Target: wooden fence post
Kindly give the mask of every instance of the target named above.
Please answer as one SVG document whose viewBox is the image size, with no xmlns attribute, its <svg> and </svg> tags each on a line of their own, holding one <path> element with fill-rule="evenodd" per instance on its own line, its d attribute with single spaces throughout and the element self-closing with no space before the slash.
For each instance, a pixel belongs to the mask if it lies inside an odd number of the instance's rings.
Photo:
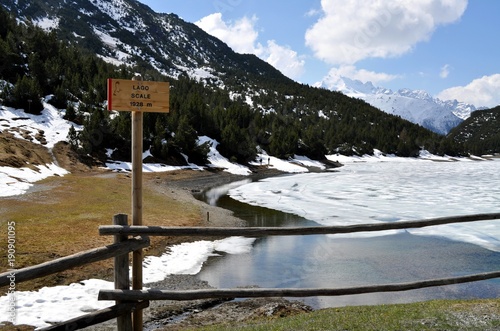
<svg viewBox="0 0 500 331">
<path fill-rule="evenodd" d="M 129 265 L 129 255 L 128 254 L 118 255 L 114 257 L 114 279 L 115 289 L 122 290 L 130 290 Z M 132 320 L 131 313 L 129 313 L 124 315 L 117 317 L 117 331 L 132 331 Z M 128 216 L 125 214 L 118 214 L 113 216 L 113 225 L 117 225 L 128 226 Z M 128 239 L 128 235 L 114 235 L 114 243 L 120 243 L 120 242 Z M 122 303 L 122 300 L 117 300 L 116 303 L 117 305 Z"/>
</svg>

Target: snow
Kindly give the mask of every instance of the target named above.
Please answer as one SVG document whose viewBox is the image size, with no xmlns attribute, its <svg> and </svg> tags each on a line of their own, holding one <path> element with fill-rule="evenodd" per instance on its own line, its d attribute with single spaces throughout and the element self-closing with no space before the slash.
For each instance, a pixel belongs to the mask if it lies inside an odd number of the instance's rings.
<svg viewBox="0 0 500 331">
<path fill-rule="evenodd" d="M 217 141 L 206 136 L 199 137 L 198 143 L 199 145 L 203 144 L 207 142 L 210 144 L 210 149 L 208 155 L 208 159 L 211 164 L 210 167 L 220 168 L 224 169 L 224 170 L 233 174 L 244 175 L 248 175 L 252 173 L 249 168 L 229 161 L 228 159 L 224 157 L 218 152 L 216 148 L 218 144 Z"/>
<path fill-rule="evenodd" d="M 250 168 L 231 162 L 220 154 L 216 148 L 219 142 L 203 135 L 202 137 L 199 137 L 198 144 L 202 144 L 206 142 L 210 143 L 210 150 L 208 154 L 209 167 L 222 169 L 227 172 L 239 175 L 250 175 L 251 173 Z M 204 170 L 204 168 L 194 164 L 189 164 L 186 166 L 171 166 L 163 164 L 153 163 L 143 163 L 143 172 L 163 172 L 184 169 Z M 116 171 L 132 171 L 132 162 L 126 162 L 109 160 L 106 164 L 106 168 Z M 149 151 L 146 151 L 143 155 L 143 159 L 151 155 Z M 108 151 L 108 156 L 111 155 L 111 151 Z"/>
<path fill-rule="evenodd" d="M 24 194 L 34 185 L 33 183 L 51 176 L 64 176 L 69 172 L 53 163 L 52 164 L 33 166 L 36 170 L 26 167 L 20 168 L 4 167 L 0 167 L 0 197 L 6 197 Z"/>
<path fill-rule="evenodd" d="M 43 133 L 46 148 L 53 148 L 57 142 L 66 140 L 67 135 L 72 123 L 63 119 L 63 113 L 44 101 L 44 108 L 41 115 L 28 114 L 21 110 L 0 106 L 0 116 L 3 128 L 3 131 L 11 133 L 17 138 L 41 143 L 35 137 Z M 69 172 L 54 163 L 50 164 L 18 168 L 4 167 L 0 167 L 0 197 L 5 197 L 23 194 L 32 187 L 34 183 L 48 177 L 56 175 L 61 177 Z M 75 125 L 75 129 L 79 130 L 81 128 Z"/>
<path fill-rule="evenodd" d="M 38 328 L 46 327 L 53 323 L 65 321 L 88 313 L 114 305 L 114 301 L 97 301 L 99 289 L 114 289 L 113 282 L 96 279 L 90 279 L 64 286 L 44 287 L 37 291 L 17 291 L 13 294 L 0 297 L 0 321 L 10 321 L 16 324 L 25 324 L 34 326 Z M 231 237 L 225 239 L 213 241 L 200 241 L 176 245 L 170 248 L 169 252 L 159 257 L 147 256 L 143 262 L 143 279 L 145 284 L 162 280 L 173 274 L 197 274 L 209 257 L 224 254 L 244 254 L 249 253 L 255 238 Z M 12 321 L 7 310 L 9 306 L 10 295 L 14 295 L 16 304 L 15 311 L 16 320 Z"/>
<path fill-rule="evenodd" d="M 314 161 L 304 156 L 300 156 L 296 155 L 288 160 L 283 160 L 267 154 L 264 150 L 260 149 L 260 151 L 257 156 L 256 160 L 250 163 L 250 165 L 257 166 L 264 165 L 271 169 L 275 169 L 283 172 L 290 173 L 303 173 L 309 171 L 307 167 L 313 167 L 321 169 L 325 169 L 325 165 L 318 161 Z"/>
<path fill-rule="evenodd" d="M 107 13 L 113 20 L 117 21 L 121 21 L 122 18 L 126 16 L 128 7 L 125 4 L 123 0 L 116 0 L 112 3 L 105 2 L 103 1 L 91 0 L 92 3 L 104 13 Z"/>
<path fill-rule="evenodd" d="M 93 27 L 94 32 L 101 40 L 104 43 L 114 49 L 116 49 L 119 44 L 121 43 L 119 39 L 113 37 L 106 33 L 101 31 L 95 27 Z"/>
<path fill-rule="evenodd" d="M 142 171 L 145 173 L 164 172 L 186 169 L 199 170 L 203 170 L 203 168 L 194 164 L 190 164 L 187 166 L 172 166 L 160 163 L 143 163 L 143 167 Z M 106 164 L 107 169 L 119 172 L 128 172 L 132 171 L 132 162 L 117 161 L 109 160 Z M 149 150 L 144 152 L 142 158 L 143 160 L 152 155 Z M 111 150 L 108 150 L 107 155 L 110 156 L 112 152 Z"/>
<path fill-rule="evenodd" d="M 98 58 L 99 57 L 106 62 L 114 65 L 117 66 L 125 65 L 126 66 L 132 67 L 132 64 L 128 63 L 127 61 L 130 57 L 130 55 L 121 51 L 116 50 L 115 53 L 116 58 L 112 57 L 105 56 L 97 54 Z"/>
<path fill-rule="evenodd" d="M 304 156 L 296 155 L 295 155 L 290 161 L 294 163 L 298 163 L 298 164 L 306 167 L 310 167 L 319 168 L 319 169 L 323 170 L 326 168 L 323 163 L 322 163 L 318 161 L 312 160 L 309 158 Z"/>
<path fill-rule="evenodd" d="M 3 307 L 0 311 L 0 321 L 10 321 L 16 324 L 25 324 L 34 326 L 38 328 L 50 326 L 53 323 L 62 322 L 82 315 L 90 312 L 108 307 L 114 304 L 115 302 L 97 301 L 97 297 L 99 289 L 113 289 L 115 285 L 111 282 L 95 279 L 84 280 L 80 283 L 74 283 L 67 286 L 44 287 L 37 291 L 17 291 L 11 295 L 15 296 L 16 307 L 15 308 L 15 321 L 10 320 L 8 313 L 3 311 L 8 305 L 9 296 L 4 296 L 0 297 L 0 306 Z"/>
<path fill-rule="evenodd" d="M 57 29 L 59 25 L 59 18 L 55 18 L 43 17 L 45 18 L 41 18 L 38 20 L 33 22 L 34 24 L 47 31 L 54 30 L 52 29 Z"/>
<path fill-rule="evenodd" d="M 429 161 L 433 161 L 454 162 L 459 160 L 462 161 L 467 161 L 471 159 L 480 159 L 484 160 L 483 158 L 475 156 L 471 156 L 470 158 L 459 158 L 448 156 L 440 156 L 432 154 L 425 150 L 420 150 L 418 158 L 404 158 L 398 157 L 392 154 L 385 154 L 380 151 L 375 149 L 373 155 L 353 156 L 347 156 L 340 154 L 332 154 L 326 156 L 328 160 L 338 162 L 342 164 L 346 164 L 362 162 L 364 163 L 371 162 L 396 162 L 400 163 L 407 162 L 412 162 L 425 160 Z"/>
<path fill-rule="evenodd" d="M 211 241 L 206 240 L 180 244 L 170 247 L 169 252 L 159 257 L 155 256 L 146 256 L 143 262 L 143 279 L 145 284 L 161 281 L 170 274 L 188 274 L 193 275 L 199 273 L 204 263 L 212 256 L 219 256 L 223 253 L 236 255 L 249 253 L 256 238 L 230 237 L 221 240 Z"/>
<path fill-rule="evenodd" d="M 40 116 L 26 113 L 22 110 L 12 108 L 3 106 L 0 106 L 0 116 L 4 129 L 12 133 L 18 138 L 25 139 L 19 132 L 20 131 L 26 132 L 30 136 L 32 141 L 36 143 L 35 135 L 43 131 L 46 142 L 45 146 L 52 149 L 57 142 L 66 140 L 69 129 L 73 125 L 77 130 L 81 128 L 68 121 L 63 119 L 64 111 L 61 111 L 44 101 L 43 104 L 44 108 Z"/>
</svg>

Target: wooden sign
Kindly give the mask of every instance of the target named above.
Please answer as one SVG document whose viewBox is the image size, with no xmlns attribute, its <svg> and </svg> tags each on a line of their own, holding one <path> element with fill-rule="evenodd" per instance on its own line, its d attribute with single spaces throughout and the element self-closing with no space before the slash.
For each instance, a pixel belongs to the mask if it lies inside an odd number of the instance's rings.
<svg viewBox="0 0 500 331">
<path fill-rule="evenodd" d="M 108 110 L 127 111 L 160 112 L 169 113 L 169 82 L 164 82 L 142 81 L 118 79 L 108 79 Z"/>
<path fill-rule="evenodd" d="M 132 225 L 142 226 L 142 202 L 143 198 L 142 179 L 143 131 L 143 112 L 158 112 L 169 113 L 169 82 L 162 82 L 142 81 L 142 76 L 136 74 L 133 80 L 113 79 L 107 79 L 108 97 L 108 110 L 127 111 L 131 111 L 132 125 Z M 137 290 L 141 290 L 143 286 L 143 273 L 142 269 L 143 259 L 143 253 L 141 248 L 133 252 L 132 267 L 132 289 Z M 133 312 L 133 330 L 138 331 L 143 331 L 143 322 L 142 309 L 138 309 Z"/>
</svg>

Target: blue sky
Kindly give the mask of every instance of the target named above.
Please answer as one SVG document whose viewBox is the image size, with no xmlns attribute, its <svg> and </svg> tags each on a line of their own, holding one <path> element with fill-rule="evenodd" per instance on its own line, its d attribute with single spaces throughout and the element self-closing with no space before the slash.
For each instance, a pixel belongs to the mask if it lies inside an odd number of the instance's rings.
<svg viewBox="0 0 500 331">
<path fill-rule="evenodd" d="M 401 88 L 422 89 L 442 99 L 455 99 L 476 105 L 493 107 L 500 104 L 500 20 L 500 1 L 496 0 L 330 0 L 298 1 L 294 2 L 281 0 L 139 0 L 158 12 L 175 13 L 185 20 L 196 24 L 209 33 L 224 41 L 236 51 L 242 53 L 253 53 L 272 64 L 288 76 L 300 82 L 313 85 L 319 82 L 333 83 L 341 76 L 372 82 L 377 86 L 387 87 L 396 90 Z"/>
</svg>

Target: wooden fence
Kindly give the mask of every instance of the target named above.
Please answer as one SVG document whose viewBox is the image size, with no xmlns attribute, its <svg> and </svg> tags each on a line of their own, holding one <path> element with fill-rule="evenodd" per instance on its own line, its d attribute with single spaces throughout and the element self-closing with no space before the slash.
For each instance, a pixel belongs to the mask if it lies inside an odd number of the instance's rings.
<svg viewBox="0 0 500 331">
<path fill-rule="evenodd" d="M 280 297 L 334 296 L 382 292 L 405 291 L 415 289 L 478 281 L 496 278 L 500 278 L 500 270 L 495 272 L 476 274 L 459 277 L 426 280 L 408 283 L 378 285 L 337 289 L 333 288 L 317 288 L 307 289 L 285 288 L 278 289 L 270 288 L 195 290 L 188 291 L 158 290 L 154 289 L 148 290 L 101 290 L 98 296 L 99 300 L 188 300 L 214 298 Z M 301 235 L 339 234 L 417 228 L 455 223 L 460 223 L 500 219 L 500 213 L 492 213 L 490 214 L 481 214 L 438 218 L 416 221 L 408 221 L 374 224 L 365 224 L 345 226 L 295 227 L 278 228 L 274 227 L 257 227 L 237 228 L 177 227 L 143 226 L 102 226 L 98 229 L 101 235 L 138 235 L 161 236 L 192 236 L 207 237 L 211 236 L 222 237 L 234 236 L 255 237 Z"/>
<path fill-rule="evenodd" d="M 439 225 L 500 219 L 500 213 L 483 214 L 438 218 L 425 220 L 362 225 L 319 227 L 303 227 L 271 228 L 267 227 L 229 228 L 173 227 L 129 226 L 126 214 L 115 215 L 112 226 L 101 226 L 98 231 L 102 235 L 114 235 L 114 244 L 80 253 L 15 271 L 16 283 L 59 272 L 74 267 L 114 257 L 115 271 L 115 290 L 100 290 L 98 300 L 112 300 L 116 302 L 114 306 L 49 327 L 41 330 L 75 330 L 116 318 L 118 330 L 133 330 L 132 312 L 140 312 L 149 305 L 149 300 L 190 300 L 210 298 L 286 297 L 329 296 L 335 296 L 381 292 L 405 291 L 415 289 L 477 281 L 495 278 L 500 278 L 500 271 L 448 278 L 426 280 L 409 283 L 388 284 L 347 288 L 287 288 L 283 289 L 257 288 L 197 290 L 177 291 L 152 289 L 148 290 L 130 290 L 129 263 L 129 253 L 149 246 L 149 240 L 146 236 L 186 236 L 217 237 L 238 236 L 253 237 L 299 235 L 337 234 L 415 228 Z M 0 273 L 0 286 L 8 285 L 13 272 Z M 140 236 L 131 238 L 134 234 Z"/>
<path fill-rule="evenodd" d="M 111 258 L 114 258 L 115 272 L 115 289 L 129 289 L 129 266 L 128 257 L 129 253 L 150 246 L 149 238 L 128 238 L 128 236 L 123 236 L 117 235 L 113 244 L 106 246 L 89 250 L 36 265 L 13 271 L 10 271 L 0 274 L 0 287 L 5 286 L 10 284 L 13 274 L 16 284 L 22 282 L 53 274 L 79 266 Z M 131 317 L 131 313 L 145 308 L 149 306 L 149 301 L 140 301 L 123 303 L 117 300 L 116 305 L 73 319 L 49 327 L 38 329 L 41 330 L 75 330 L 102 323 L 111 319 L 117 318 L 117 325 L 120 330 L 132 330 Z M 118 225 L 122 225 L 127 224 L 127 216 L 120 214 L 113 217 L 113 224 Z"/>
</svg>

